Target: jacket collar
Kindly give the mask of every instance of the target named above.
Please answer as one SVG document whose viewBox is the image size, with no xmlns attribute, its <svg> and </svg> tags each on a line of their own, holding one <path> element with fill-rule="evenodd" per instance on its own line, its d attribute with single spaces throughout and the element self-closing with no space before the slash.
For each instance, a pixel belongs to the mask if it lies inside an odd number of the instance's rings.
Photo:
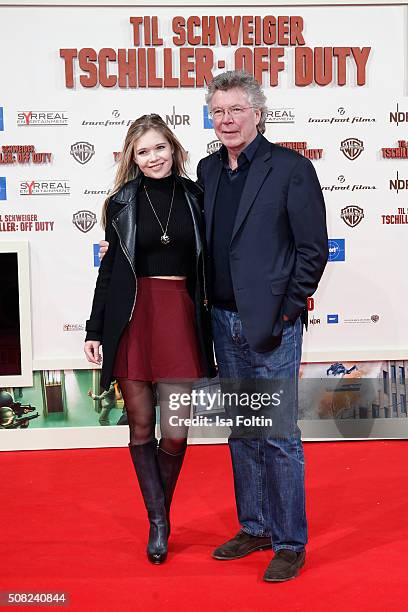
<svg viewBox="0 0 408 612">
<path fill-rule="evenodd" d="M 128 203 L 136 198 L 137 191 L 142 179 L 142 175 L 137 176 L 139 177 L 129 181 L 123 185 L 117 193 L 112 196 L 112 200 L 118 203 L 123 204 Z"/>
<path fill-rule="evenodd" d="M 272 156 L 272 149 L 274 145 L 263 137 L 249 168 L 248 174 L 243 191 L 241 196 L 232 234 L 231 241 L 232 242 L 245 219 L 264 181 L 273 167 Z"/>
</svg>

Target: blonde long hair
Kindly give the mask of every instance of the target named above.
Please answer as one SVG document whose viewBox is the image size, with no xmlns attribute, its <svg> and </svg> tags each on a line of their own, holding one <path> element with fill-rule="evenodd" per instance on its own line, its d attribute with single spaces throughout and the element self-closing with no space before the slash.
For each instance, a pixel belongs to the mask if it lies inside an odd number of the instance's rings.
<svg viewBox="0 0 408 612">
<path fill-rule="evenodd" d="M 134 159 L 134 147 L 137 140 L 150 129 L 158 130 L 170 144 L 173 151 L 173 171 L 175 174 L 187 177 L 185 166 L 187 154 L 178 139 L 167 125 L 160 115 L 156 114 L 148 114 L 140 117 L 133 122 L 130 127 L 125 138 L 123 149 L 121 153 L 119 164 L 116 175 L 114 185 L 103 205 L 101 219 L 102 227 L 106 228 L 106 216 L 109 199 L 118 192 L 125 183 L 138 177 L 141 172 Z"/>
</svg>

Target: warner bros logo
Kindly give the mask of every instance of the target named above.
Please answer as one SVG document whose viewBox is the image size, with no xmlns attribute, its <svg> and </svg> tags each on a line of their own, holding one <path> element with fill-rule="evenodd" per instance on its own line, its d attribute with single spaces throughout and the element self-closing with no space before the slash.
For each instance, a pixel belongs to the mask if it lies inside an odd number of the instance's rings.
<svg viewBox="0 0 408 612">
<path fill-rule="evenodd" d="M 86 233 L 90 231 L 94 226 L 96 224 L 97 220 L 96 214 L 88 210 L 81 210 L 74 214 L 73 217 L 72 222 L 81 232 Z"/>
<path fill-rule="evenodd" d="M 341 142 L 340 149 L 343 153 L 349 160 L 353 161 L 358 158 L 364 149 L 363 141 L 355 138 L 350 138 Z"/>
<path fill-rule="evenodd" d="M 71 146 L 70 154 L 72 155 L 77 162 L 81 164 L 85 164 L 89 162 L 92 157 L 95 153 L 94 146 L 87 142 L 77 142 Z"/>
<path fill-rule="evenodd" d="M 341 218 L 348 226 L 353 228 L 357 226 L 361 221 L 364 217 L 363 209 L 355 205 L 351 205 L 341 209 Z"/>
</svg>

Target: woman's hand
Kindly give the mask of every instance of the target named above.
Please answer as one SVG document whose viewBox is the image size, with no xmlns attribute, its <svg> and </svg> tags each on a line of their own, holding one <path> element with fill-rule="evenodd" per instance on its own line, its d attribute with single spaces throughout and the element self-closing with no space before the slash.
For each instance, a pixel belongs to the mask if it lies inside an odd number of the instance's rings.
<svg viewBox="0 0 408 612">
<path fill-rule="evenodd" d="M 84 350 L 86 357 L 88 361 L 95 364 L 100 365 L 102 358 L 100 352 L 100 348 L 101 344 L 100 341 L 91 341 L 93 340 L 85 342 Z"/>
</svg>

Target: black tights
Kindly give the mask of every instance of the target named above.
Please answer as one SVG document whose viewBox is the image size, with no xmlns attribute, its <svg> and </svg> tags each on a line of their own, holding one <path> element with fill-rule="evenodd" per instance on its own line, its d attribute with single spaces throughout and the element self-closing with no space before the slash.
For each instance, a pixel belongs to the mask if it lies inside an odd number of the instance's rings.
<svg viewBox="0 0 408 612">
<path fill-rule="evenodd" d="M 155 437 L 155 424 L 156 420 L 155 401 L 152 383 L 121 378 L 118 381 L 126 408 L 130 432 L 130 445 L 139 445 L 147 443 Z M 172 409 L 175 405 L 175 397 L 171 394 L 191 394 L 191 383 L 180 382 L 173 383 L 157 382 L 157 388 L 159 396 L 160 414 L 160 426 L 161 434 L 160 447 L 168 453 L 175 454 L 182 452 L 187 446 L 188 426 L 178 423 L 179 419 L 185 419 L 190 417 L 190 403 L 186 406 L 181 405 L 177 402 L 177 410 Z M 170 417 L 175 417 L 176 424 L 171 424 Z"/>
</svg>

